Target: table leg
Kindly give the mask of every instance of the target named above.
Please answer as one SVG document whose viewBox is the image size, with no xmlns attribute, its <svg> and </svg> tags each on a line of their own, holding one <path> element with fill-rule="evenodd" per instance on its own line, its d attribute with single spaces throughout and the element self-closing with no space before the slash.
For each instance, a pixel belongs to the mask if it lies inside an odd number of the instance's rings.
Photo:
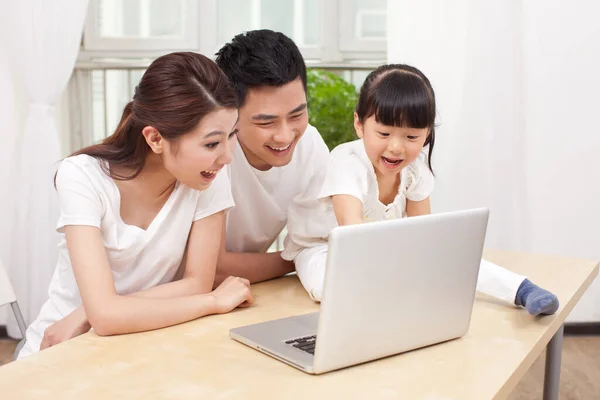
<svg viewBox="0 0 600 400">
<path fill-rule="evenodd" d="M 545 374 L 544 381 L 544 385 L 543 400 L 558 400 L 559 398 L 560 377 L 562 349 L 564 325 L 561 326 L 548 344 L 546 350 Z"/>
<path fill-rule="evenodd" d="M 16 320 L 20 331 L 23 337 L 24 339 L 27 328 L 27 326 L 25 322 L 20 309 L 17 302 L 16 301 L 12 303 L 11 302 L 11 306 Z"/>
</svg>

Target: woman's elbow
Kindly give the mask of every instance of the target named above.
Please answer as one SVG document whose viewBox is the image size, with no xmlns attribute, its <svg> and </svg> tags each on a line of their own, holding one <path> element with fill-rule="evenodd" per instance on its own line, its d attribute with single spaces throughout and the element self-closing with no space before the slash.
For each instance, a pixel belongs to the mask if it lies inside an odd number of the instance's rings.
<svg viewBox="0 0 600 400">
<path fill-rule="evenodd" d="M 228 269 L 227 257 L 226 253 L 220 255 L 217 264 L 215 272 L 215 276 L 213 282 L 213 289 L 219 286 L 219 284 L 223 282 L 227 277 L 231 275 L 230 271 Z"/>
<path fill-rule="evenodd" d="M 108 336 L 115 335 L 121 333 L 117 322 L 117 318 L 109 311 L 109 307 L 105 307 L 101 310 L 94 310 L 88 313 L 88 321 L 96 334 L 100 336 Z"/>
<path fill-rule="evenodd" d="M 102 337 L 111 336 L 116 334 L 110 327 L 103 325 L 92 326 L 92 327 L 97 335 Z"/>
</svg>

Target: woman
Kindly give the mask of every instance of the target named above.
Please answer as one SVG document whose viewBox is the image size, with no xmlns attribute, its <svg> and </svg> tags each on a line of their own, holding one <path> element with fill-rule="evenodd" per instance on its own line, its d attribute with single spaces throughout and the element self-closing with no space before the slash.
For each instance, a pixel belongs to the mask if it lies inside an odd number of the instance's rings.
<svg viewBox="0 0 600 400">
<path fill-rule="evenodd" d="M 101 336 L 145 331 L 177 324 L 211 314 L 228 312 L 237 307 L 250 305 L 253 300 L 247 279 L 230 277 L 212 292 L 216 265 L 226 210 L 234 206 L 226 173 L 219 170 L 231 162 L 231 153 L 236 140 L 237 98 L 226 77 L 211 60 L 197 53 L 174 53 L 156 59 L 144 74 L 131 102 L 126 106 L 116 131 L 101 143 L 83 149 L 62 161 L 55 179 L 60 207 L 60 217 L 57 228 L 60 236 L 58 263 L 49 287 L 49 299 L 27 332 L 25 344 L 16 353 L 20 358 L 93 329 Z M 181 265 L 183 278 L 173 281 Z"/>
</svg>

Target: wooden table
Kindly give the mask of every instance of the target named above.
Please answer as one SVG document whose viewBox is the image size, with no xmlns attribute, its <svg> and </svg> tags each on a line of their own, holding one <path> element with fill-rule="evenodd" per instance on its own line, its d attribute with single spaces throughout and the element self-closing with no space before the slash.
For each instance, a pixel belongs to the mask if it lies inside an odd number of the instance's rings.
<svg viewBox="0 0 600 400">
<path fill-rule="evenodd" d="M 541 318 L 530 317 L 527 312 L 478 295 L 469 332 L 461 339 L 319 376 L 308 375 L 230 339 L 227 332 L 233 327 L 315 311 L 319 307 L 309 299 L 294 275 L 254 286 L 256 306 L 224 315 L 207 317 L 174 327 L 145 333 L 103 338 L 90 333 L 39 353 L 23 360 L 0 367 L 0 386 L 3 399 L 59 398 L 64 399 L 152 399 L 201 399 L 331 399 L 488 399 L 506 397 L 549 343 L 545 398 L 557 398 L 563 322 L 598 273 L 598 263 L 590 261 L 502 252 L 486 252 L 487 259 L 529 276 L 532 280 L 557 294 L 562 306 L 555 315 Z"/>
</svg>

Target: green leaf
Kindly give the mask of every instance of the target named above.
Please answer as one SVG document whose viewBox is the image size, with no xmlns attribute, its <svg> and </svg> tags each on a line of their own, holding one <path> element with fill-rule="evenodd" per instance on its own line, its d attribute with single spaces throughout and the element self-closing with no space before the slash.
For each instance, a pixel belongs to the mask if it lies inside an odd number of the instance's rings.
<svg viewBox="0 0 600 400">
<path fill-rule="evenodd" d="M 310 124 L 317 128 L 330 150 L 343 143 L 356 139 L 353 123 L 353 113 L 358 100 L 358 96 L 355 87 L 337 75 L 327 71 L 315 69 L 308 69 L 307 76 L 309 119 Z"/>
</svg>

